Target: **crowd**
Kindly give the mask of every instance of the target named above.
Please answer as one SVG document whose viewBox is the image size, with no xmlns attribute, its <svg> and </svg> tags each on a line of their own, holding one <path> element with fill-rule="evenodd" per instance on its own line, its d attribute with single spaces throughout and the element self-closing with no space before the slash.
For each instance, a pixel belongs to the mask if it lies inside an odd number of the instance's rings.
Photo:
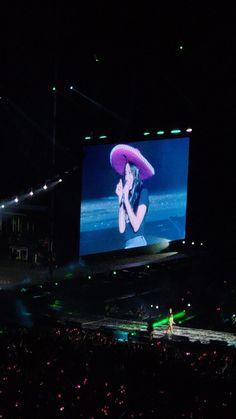
<svg viewBox="0 0 236 419">
<path fill-rule="evenodd" d="M 0 419 L 53 418 L 80 418 L 93 419 L 107 417 L 118 418 L 232 418 L 236 417 L 236 360 L 234 347 L 175 342 L 168 340 L 154 340 L 144 343 L 128 341 L 120 342 L 100 330 L 83 330 L 79 324 L 68 325 L 58 321 L 50 327 L 34 326 L 30 328 L 2 328 L 0 334 Z"/>
<path fill-rule="evenodd" d="M 191 267 L 185 270 L 177 267 L 164 266 L 158 270 L 147 268 L 141 272 L 120 272 L 128 277 L 125 282 L 118 274 L 108 281 L 90 279 L 50 283 L 0 292 L 1 321 L 0 337 L 0 419 L 35 419 L 43 417 L 69 419 L 79 418 L 94 419 L 109 417 L 116 419 L 151 418 L 175 419 L 180 418 L 194 418 L 198 419 L 213 418 L 232 419 L 236 417 L 236 348 L 215 342 L 205 344 L 179 341 L 165 337 L 161 339 L 141 339 L 138 333 L 130 333 L 129 338 L 123 341 L 114 333 L 105 329 L 91 330 L 82 328 L 80 324 L 64 320 L 62 314 L 67 311 L 75 313 L 75 308 L 81 312 L 120 319 L 144 321 L 151 327 L 153 319 L 158 321 L 168 316 L 168 309 L 173 306 L 174 314 L 186 309 L 183 326 L 187 327 L 236 332 L 235 307 L 236 290 L 232 274 L 220 272 L 204 272 Z M 44 310 L 47 315 L 41 316 Z"/>
</svg>

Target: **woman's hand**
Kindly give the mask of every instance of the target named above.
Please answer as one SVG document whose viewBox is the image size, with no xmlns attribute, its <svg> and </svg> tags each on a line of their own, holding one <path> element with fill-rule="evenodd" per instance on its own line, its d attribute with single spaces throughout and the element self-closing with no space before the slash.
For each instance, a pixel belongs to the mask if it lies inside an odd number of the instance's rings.
<svg viewBox="0 0 236 419">
<path fill-rule="evenodd" d="M 119 199 L 119 203 L 121 202 L 123 194 L 123 186 L 121 178 L 120 181 L 118 183 L 116 187 L 116 191 L 115 191 Z"/>
<path fill-rule="evenodd" d="M 129 191 L 131 190 L 132 184 L 129 180 L 127 180 L 123 188 L 124 200 L 127 201 L 129 196 Z"/>
</svg>

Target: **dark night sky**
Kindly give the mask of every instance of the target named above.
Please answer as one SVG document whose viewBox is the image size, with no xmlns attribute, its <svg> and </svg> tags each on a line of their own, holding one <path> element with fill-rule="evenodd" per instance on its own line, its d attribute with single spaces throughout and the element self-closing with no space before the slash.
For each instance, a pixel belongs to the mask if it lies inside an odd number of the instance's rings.
<svg viewBox="0 0 236 419">
<path fill-rule="evenodd" d="M 194 230 L 199 231 L 199 222 L 216 240 L 219 236 L 229 238 L 235 236 L 235 210 L 234 201 L 236 178 L 234 167 L 236 72 L 236 42 L 235 9 L 222 10 L 220 6 L 200 5 L 193 1 L 161 4 L 155 2 L 131 6 L 119 4 L 111 6 L 106 1 L 95 2 L 86 2 L 86 6 L 55 5 L 51 3 L 38 8 L 33 4 L 4 7 L 1 18 L 2 22 L 0 42 L 1 65 L 0 70 L 0 97 L 1 178 L 0 198 L 5 199 L 45 180 L 52 175 L 79 164 L 83 136 L 93 131 L 95 136 L 105 133 L 118 140 L 136 136 L 144 131 L 190 125 L 193 129 L 190 159 L 189 194 L 189 218 Z M 56 152 L 56 168 L 51 167 L 51 144 L 53 124 L 53 85 L 57 85 Z M 79 91 L 105 107 L 107 111 L 68 89 L 71 84 Z M 73 183 L 67 182 L 63 192 L 68 195 Z"/>
</svg>

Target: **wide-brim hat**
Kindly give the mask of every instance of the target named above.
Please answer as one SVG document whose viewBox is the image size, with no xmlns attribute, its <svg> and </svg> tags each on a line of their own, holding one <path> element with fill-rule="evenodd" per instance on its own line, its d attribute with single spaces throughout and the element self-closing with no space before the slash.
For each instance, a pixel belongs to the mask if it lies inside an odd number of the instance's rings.
<svg viewBox="0 0 236 419">
<path fill-rule="evenodd" d="M 125 173 L 125 167 L 126 163 L 131 163 L 137 166 L 140 172 L 140 178 L 143 180 L 147 179 L 155 174 L 155 171 L 153 167 L 141 153 L 138 149 L 128 145 L 123 144 L 119 144 L 112 149 L 110 155 L 110 162 L 112 166 L 116 171 L 119 174 L 123 176 Z"/>
</svg>

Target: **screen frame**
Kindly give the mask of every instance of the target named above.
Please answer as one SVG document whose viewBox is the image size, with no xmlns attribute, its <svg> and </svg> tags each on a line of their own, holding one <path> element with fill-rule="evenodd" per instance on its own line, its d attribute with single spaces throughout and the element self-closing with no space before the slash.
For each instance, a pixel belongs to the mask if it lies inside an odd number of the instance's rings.
<svg viewBox="0 0 236 419">
<path fill-rule="evenodd" d="M 180 241 L 181 242 L 187 238 L 188 230 L 188 220 L 189 198 L 189 181 L 190 167 L 191 149 L 192 137 L 189 132 L 185 134 L 179 134 L 174 136 L 168 135 L 159 137 L 155 136 L 154 138 L 145 138 L 138 136 L 135 138 L 124 141 L 119 141 L 109 140 L 108 138 L 98 141 L 86 141 L 82 146 L 81 171 L 80 178 L 79 221 L 79 230 L 78 245 L 79 261 L 97 261 L 101 260 L 101 256 L 104 260 L 110 258 L 115 261 L 116 259 L 125 258 L 130 258 L 138 256 L 156 253 L 163 253 L 167 251 L 178 249 Z M 107 145 L 114 146 L 121 144 L 132 145 L 134 143 L 139 143 L 163 141 L 169 140 L 171 141 L 187 139 L 189 140 L 188 147 L 188 160 L 187 164 L 188 168 L 187 174 L 186 193 L 186 202 L 185 225 L 185 237 L 177 240 L 172 240 L 169 242 L 168 249 L 158 249 L 157 244 L 151 244 L 144 246 L 128 249 L 121 249 L 90 253 L 80 255 L 81 243 L 81 208 L 82 198 L 83 176 L 83 170 L 84 164 L 83 157 L 89 146 L 99 147 L 102 145 Z"/>
</svg>

